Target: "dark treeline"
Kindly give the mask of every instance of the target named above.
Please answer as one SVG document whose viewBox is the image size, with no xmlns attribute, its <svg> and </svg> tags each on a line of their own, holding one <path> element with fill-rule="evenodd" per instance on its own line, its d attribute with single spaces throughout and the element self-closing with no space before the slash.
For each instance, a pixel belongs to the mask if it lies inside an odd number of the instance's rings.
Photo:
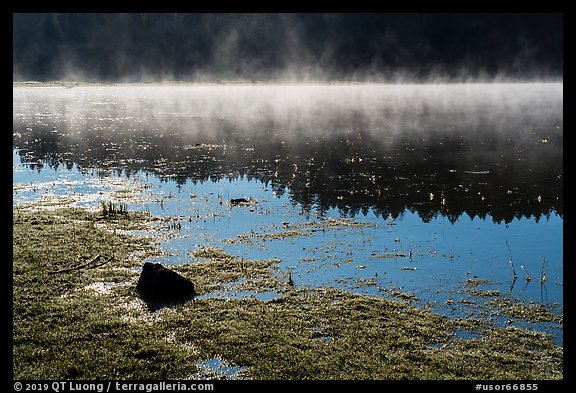
<svg viewBox="0 0 576 393">
<path fill-rule="evenodd" d="M 239 79 L 251 81 L 279 79 L 354 80 L 408 79 L 412 80 L 484 78 L 502 77 L 514 79 L 561 78 L 563 71 L 563 16 L 559 14 L 260 14 L 157 14 L 31 13 L 13 15 L 13 77 L 15 81 L 28 80 L 45 81 L 67 79 L 90 81 L 227 80 Z"/>
</svg>

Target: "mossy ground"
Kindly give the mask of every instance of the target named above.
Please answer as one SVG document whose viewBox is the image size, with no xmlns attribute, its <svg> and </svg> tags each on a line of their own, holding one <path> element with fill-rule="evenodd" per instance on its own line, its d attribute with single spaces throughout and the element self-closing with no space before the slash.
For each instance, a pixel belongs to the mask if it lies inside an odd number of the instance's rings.
<svg viewBox="0 0 576 393">
<path fill-rule="evenodd" d="M 198 365 L 203 361 L 216 357 L 243 369 L 237 377 L 256 379 L 563 379 L 563 350 L 552 343 L 549 336 L 512 327 L 498 328 L 472 320 L 451 320 L 403 301 L 357 295 L 330 288 L 290 288 L 276 268 L 278 261 L 245 261 L 212 249 L 196 250 L 191 257 L 191 263 L 176 269 L 194 282 L 200 295 L 238 282 L 254 291 L 277 291 L 280 296 L 267 301 L 250 298 L 231 299 L 212 297 L 151 309 L 139 298 L 135 290 L 139 270 L 145 258 L 158 252 L 151 238 L 128 235 L 125 230 L 143 227 L 150 217 L 132 212 L 112 218 L 78 209 L 43 211 L 15 208 L 13 212 L 13 370 L 15 379 L 194 379 L 215 377 Z M 49 272 L 80 265 L 98 254 L 115 258 L 109 263 L 96 268 L 85 268 L 54 274 Z M 480 338 L 466 340 L 456 339 L 457 329 L 480 330 Z"/>
</svg>

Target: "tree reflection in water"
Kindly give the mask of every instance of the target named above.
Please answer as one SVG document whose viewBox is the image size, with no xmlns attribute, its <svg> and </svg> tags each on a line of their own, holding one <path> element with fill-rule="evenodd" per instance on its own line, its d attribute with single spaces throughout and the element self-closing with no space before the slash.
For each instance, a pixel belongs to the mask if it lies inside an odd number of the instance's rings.
<svg viewBox="0 0 576 393">
<path fill-rule="evenodd" d="M 150 87 L 140 92 L 136 87 L 86 87 L 71 89 L 14 89 L 13 146 L 31 168 L 77 166 L 81 171 L 130 175 L 141 170 L 178 183 L 215 181 L 243 176 L 269 184 L 278 196 L 289 190 L 291 199 L 306 208 L 324 212 L 335 207 L 346 217 L 372 210 L 377 216 L 397 218 L 405 209 L 416 213 L 426 222 L 439 215 L 447 216 L 453 223 L 462 214 L 484 218 L 489 215 L 497 223 L 508 223 L 516 217 L 539 218 L 552 213 L 563 214 L 563 122 L 561 85 L 533 86 L 490 87 L 476 91 L 447 86 L 433 91 L 383 92 L 379 90 L 339 90 L 328 87 L 308 91 L 307 86 L 273 94 L 258 85 L 240 95 L 231 87 L 193 93 L 194 87 Z"/>
</svg>

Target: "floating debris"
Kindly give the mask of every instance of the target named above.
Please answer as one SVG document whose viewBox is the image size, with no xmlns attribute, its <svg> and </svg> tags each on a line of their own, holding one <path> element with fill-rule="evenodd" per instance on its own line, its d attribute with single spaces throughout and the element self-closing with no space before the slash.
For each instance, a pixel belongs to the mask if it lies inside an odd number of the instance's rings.
<svg viewBox="0 0 576 393">
<path fill-rule="evenodd" d="M 394 290 L 390 292 L 391 295 L 397 297 L 407 300 L 419 300 L 414 293 L 407 293 L 396 291 L 394 291 Z"/>
<path fill-rule="evenodd" d="M 496 297 L 501 296 L 501 292 L 497 290 L 489 290 L 482 292 L 478 291 L 474 291 L 474 295 L 477 297 Z"/>
<path fill-rule="evenodd" d="M 489 280 L 479 279 L 467 279 L 466 282 L 467 285 L 474 286 L 474 287 L 483 284 L 489 284 L 490 282 Z"/>
<path fill-rule="evenodd" d="M 409 255 L 408 254 L 401 252 L 398 252 L 394 253 L 388 253 L 380 254 L 372 253 L 370 256 L 370 258 L 375 259 L 394 258 L 405 258 Z"/>
<path fill-rule="evenodd" d="M 229 200 L 229 205 L 232 206 L 249 206 L 253 205 L 257 203 L 257 201 L 249 197 L 244 197 L 246 198 L 233 198 Z"/>
</svg>

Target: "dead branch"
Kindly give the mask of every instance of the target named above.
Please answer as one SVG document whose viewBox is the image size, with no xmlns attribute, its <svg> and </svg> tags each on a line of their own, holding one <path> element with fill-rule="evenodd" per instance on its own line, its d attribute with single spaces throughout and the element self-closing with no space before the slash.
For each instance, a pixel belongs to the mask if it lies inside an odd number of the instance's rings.
<svg viewBox="0 0 576 393">
<path fill-rule="evenodd" d="M 517 278 L 516 270 L 515 269 L 512 259 L 512 255 L 510 247 L 508 242 L 506 239 L 506 243 L 508 247 L 509 255 L 509 261 L 508 261 L 512 268 L 513 272 L 513 277 L 515 281 Z"/>
<path fill-rule="evenodd" d="M 108 263 L 114 259 L 114 256 L 112 256 L 103 262 L 102 263 L 91 266 L 90 265 L 95 262 L 102 257 L 99 253 L 97 255 L 84 264 L 69 268 L 53 271 L 48 272 L 48 274 L 56 274 L 68 272 L 78 270 L 85 268 L 96 268 L 104 265 Z"/>
</svg>

